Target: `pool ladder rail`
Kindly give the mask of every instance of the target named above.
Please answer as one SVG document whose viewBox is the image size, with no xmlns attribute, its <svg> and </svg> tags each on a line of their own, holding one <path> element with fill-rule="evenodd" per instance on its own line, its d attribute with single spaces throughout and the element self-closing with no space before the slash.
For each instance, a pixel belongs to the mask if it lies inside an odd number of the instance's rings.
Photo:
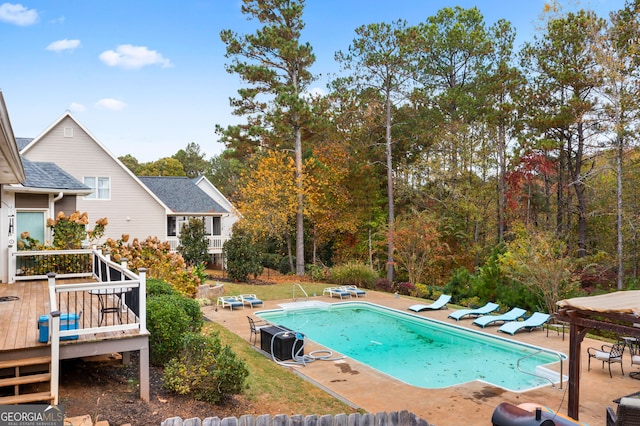
<svg viewBox="0 0 640 426">
<path fill-rule="evenodd" d="M 295 295 L 296 291 L 296 288 L 299 288 L 305 296 L 305 301 L 307 301 L 309 300 L 309 296 L 308 295 L 304 289 L 299 283 L 294 283 L 296 284 L 293 284 L 292 294 L 292 298 L 295 303 L 297 300 Z"/>
<path fill-rule="evenodd" d="M 559 353 L 539 350 L 520 358 L 517 362 L 517 368 L 521 373 L 531 375 L 549 381 L 553 389 L 556 387 L 554 382 L 549 377 L 542 375 L 526 371 L 521 368 L 520 363 L 522 361 L 543 352 L 550 353 L 555 355 L 559 358 L 560 364 L 560 382 L 559 380 L 560 385 L 559 389 L 562 390 L 563 388 L 563 358 Z"/>
</svg>

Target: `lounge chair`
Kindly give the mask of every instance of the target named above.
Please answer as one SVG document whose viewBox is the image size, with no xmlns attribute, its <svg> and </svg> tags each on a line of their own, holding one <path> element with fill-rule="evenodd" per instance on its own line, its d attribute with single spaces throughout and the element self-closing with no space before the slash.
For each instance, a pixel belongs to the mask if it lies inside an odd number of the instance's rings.
<svg viewBox="0 0 640 426">
<path fill-rule="evenodd" d="M 343 286 L 343 288 L 347 291 L 353 296 L 359 297 L 362 296 L 366 296 L 366 291 L 358 288 L 358 287 L 354 285 L 351 285 L 347 286 Z"/>
<path fill-rule="evenodd" d="M 499 309 L 499 305 L 493 302 L 489 302 L 482 307 L 475 309 L 463 309 L 457 310 L 451 313 L 448 317 L 456 320 L 457 321 L 466 317 L 474 318 L 483 315 L 489 314 Z"/>
<path fill-rule="evenodd" d="M 327 295 L 327 294 L 331 297 L 336 296 L 340 297 L 341 300 L 345 297 L 351 297 L 351 293 L 348 291 L 343 287 L 328 287 L 323 290 L 323 295 Z"/>
<path fill-rule="evenodd" d="M 259 305 L 263 305 L 263 301 L 258 298 L 255 294 L 243 294 L 237 297 L 243 302 L 243 304 L 249 305 L 252 309 L 255 306 Z"/>
<path fill-rule="evenodd" d="M 488 325 L 499 323 L 504 323 L 517 320 L 522 317 L 526 314 L 526 310 L 521 308 L 516 307 L 503 314 L 499 315 L 486 315 L 476 318 L 472 323 L 484 328 Z"/>
<path fill-rule="evenodd" d="M 530 332 L 538 328 L 542 328 L 549 320 L 551 316 L 548 314 L 540 312 L 535 312 L 528 318 L 523 321 L 514 321 L 508 322 L 504 324 L 498 328 L 498 332 L 502 332 L 507 333 L 513 335 L 517 332 L 521 330 L 526 330 Z"/>
<path fill-rule="evenodd" d="M 451 299 L 451 295 L 442 294 L 436 301 L 430 304 L 416 304 L 409 307 L 407 309 L 412 311 L 419 312 L 425 310 L 432 310 L 447 309 L 447 304 Z"/>
<path fill-rule="evenodd" d="M 244 308 L 244 302 L 241 300 L 236 296 L 222 296 L 217 298 L 217 305 L 223 307 L 221 308 L 229 307 L 230 310 L 233 310 L 234 307 L 237 308 L 241 307 Z"/>
</svg>

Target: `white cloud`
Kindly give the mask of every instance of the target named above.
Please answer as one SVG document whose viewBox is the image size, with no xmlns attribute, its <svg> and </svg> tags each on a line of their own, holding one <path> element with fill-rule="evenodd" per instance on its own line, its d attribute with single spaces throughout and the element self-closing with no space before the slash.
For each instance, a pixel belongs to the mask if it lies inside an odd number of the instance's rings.
<svg viewBox="0 0 640 426">
<path fill-rule="evenodd" d="M 109 50 L 104 52 L 99 55 L 100 60 L 108 66 L 116 66 L 128 69 L 138 69 L 144 66 L 157 64 L 164 68 L 173 66 L 169 60 L 165 58 L 161 54 L 154 50 L 150 50 L 144 46 L 135 46 L 128 44 L 120 45 L 115 50 Z"/>
<path fill-rule="evenodd" d="M 82 104 L 74 102 L 72 102 L 69 107 L 69 110 L 72 112 L 84 112 L 86 109 L 86 107 Z"/>
<path fill-rule="evenodd" d="M 38 12 L 34 9 L 26 9 L 23 5 L 19 4 L 4 3 L 0 5 L 0 20 L 9 23 L 21 26 L 26 26 L 34 24 L 38 19 Z"/>
<path fill-rule="evenodd" d="M 49 22 L 53 24 L 62 23 L 66 22 L 65 21 L 65 17 L 63 16 L 61 16 L 55 19 L 50 20 Z"/>
<path fill-rule="evenodd" d="M 106 98 L 100 100 L 95 104 L 96 108 L 117 111 L 124 109 L 126 107 L 126 103 L 112 98 Z"/>
<path fill-rule="evenodd" d="M 57 52 L 65 50 L 73 50 L 80 46 L 80 40 L 72 40 L 64 39 L 60 40 L 50 43 L 46 48 L 46 50 L 55 51 Z"/>
</svg>

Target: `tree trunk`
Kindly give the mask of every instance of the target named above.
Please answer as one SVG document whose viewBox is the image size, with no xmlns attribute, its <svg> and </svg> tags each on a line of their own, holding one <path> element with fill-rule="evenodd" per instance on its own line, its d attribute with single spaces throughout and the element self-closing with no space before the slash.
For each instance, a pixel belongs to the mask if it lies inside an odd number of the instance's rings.
<svg viewBox="0 0 640 426">
<path fill-rule="evenodd" d="M 623 266 L 623 242 L 622 227 L 623 213 L 622 215 L 623 203 L 622 166 L 623 144 L 622 138 L 618 135 L 617 142 L 616 168 L 617 178 L 617 211 L 616 220 L 617 242 L 617 261 L 618 265 L 617 278 L 617 288 L 622 291 L 623 288 L 624 273 Z"/>
<path fill-rule="evenodd" d="M 295 127 L 295 159 L 296 173 L 295 173 L 297 193 L 296 231 L 296 276 L 304 276 L 305 272 L 304 249 L 304 201 L 302 167 L 302 155 L 301 134 L 300 127 Z"/>
<path fill-rule="evenodd" d="M 388 247 L 387 270 L 387 278 L 390 283 L 393 281 L 395 272 L 394 263 L 394 247 L 393 243 L 395 227 L 394 200 L 394 193 L 392 161 L 391 128 L 391 102 L 389 90 L 387 90 L 386 99 L 386 155 L 387 177 L 388 209 Z"/>
</svg>

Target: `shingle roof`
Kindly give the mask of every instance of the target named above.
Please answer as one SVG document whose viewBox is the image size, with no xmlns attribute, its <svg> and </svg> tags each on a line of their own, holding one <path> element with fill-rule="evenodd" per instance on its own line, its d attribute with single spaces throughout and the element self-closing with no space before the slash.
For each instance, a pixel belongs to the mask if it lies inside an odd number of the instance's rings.
<svg viewBox="0 0 640 426">
<path fill-rule="evenodd" d="M 202 190 L 190 179 L 186 177 L 162 176 L 138 176 L 141 182 L 147 186 L 154 194 L 174 212 L 178 213 L 182 212 L 187 213 L 228 213 L 228 211 L 221 206 L 207 194 Z"/>
<path fill-rule="evenodd" d="M 33 138 L 25 138 L 17 137 L 15 138 L 18 149 L 20 151 L 32 141 L 33 141 Z"/>
<path fill-rule="evenodd" d="M 25 172 L 26 180 L 23 185 L 24 187 L 39 188 L 48 188 L 66 190 L 90 190 L 91 188 L 85 185 L 59 167 L 55 163 L 47 162 L 34 162 L 22 157 L 23 166 Z"/>
</svg>

